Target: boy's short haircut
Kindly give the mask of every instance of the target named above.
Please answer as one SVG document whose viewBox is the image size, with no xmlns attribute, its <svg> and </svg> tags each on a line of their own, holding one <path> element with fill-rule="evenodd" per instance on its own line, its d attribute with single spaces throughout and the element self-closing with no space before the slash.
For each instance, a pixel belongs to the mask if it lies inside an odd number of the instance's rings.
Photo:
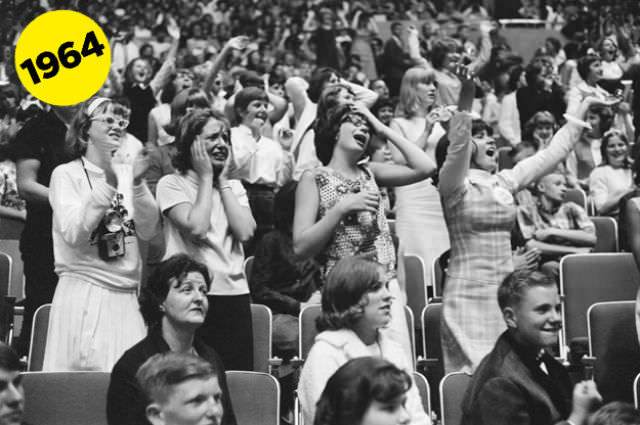
<svg viewBox="0 0 640 425">
<path fill-rule="evenodd" d="M 501 311 L 508 307 L 515 307 L 520 303 L 526 289 L 538 286 L 545 287 L 556 287 L 555 279 L 550 275 L 541 271 L 516 270 L 505 277 L 498 289 L 498 303 Z"/>
<path fill-rule="evenodd" d="M 212 377 L 217 377 L 218 373 L 212 364 L 192 354 L 183 354 L 171 352 L 166 352 L 153 355 L 140 367 L 136 375 L 137 381 L 150 402 L 165 403 L 171 394 L 173 387 L 188 380 L 195 379 L 208 379 Z"/>
</svg>

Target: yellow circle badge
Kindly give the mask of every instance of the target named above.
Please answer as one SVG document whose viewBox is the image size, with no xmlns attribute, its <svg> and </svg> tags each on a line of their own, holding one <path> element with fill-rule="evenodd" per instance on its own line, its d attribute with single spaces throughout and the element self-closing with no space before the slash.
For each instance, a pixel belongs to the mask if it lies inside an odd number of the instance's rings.
<svg viewBox="0 0 640 425">
<path fill-rule="evenodd" d="M 111 53 L 108 40 L 101 28 L 90 18 L 80 13 L 68 10 L 59 10 L 45 13 L 32 21 L 24 30 L 18 40 L 15 52 L 15 68 L 24 87 L 33 95 L 45 103 L 64 106 L 76 104 L 88 99 L 99 90 L 107 78 L 111 64 Z"/>
</svg>

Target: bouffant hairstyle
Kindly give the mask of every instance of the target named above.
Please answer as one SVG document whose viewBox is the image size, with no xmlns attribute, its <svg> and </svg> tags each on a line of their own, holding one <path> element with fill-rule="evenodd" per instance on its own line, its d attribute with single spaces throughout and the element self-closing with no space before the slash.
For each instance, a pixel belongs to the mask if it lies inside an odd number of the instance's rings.
<svg viewBox="0 0 640 425">
<path fill-rule="evenodd" d="M 307 94 L 309 98 L 312 102 L 316 103 L 318 102 L 327 82 L 329 81 L 332 75 L 339 75 L 339 72 L 332 68 L 327 67 L 323 67 L 318 69 L 313 73 L 309 82 L 309 86 L 307 90 Z"/>
<path fill-rule="evenodd" d="M 148 327 L 156 325 L 161 321 L 163 314 L 160 307 L 166 298 L 172 285 L 176 282 L 181 282 L 189 273 L 194 272 L 200 273 L 204 279 L 208 290 L 211 284 L 211 278 L 207 267 L 203 264 L 194 260 L 186 254 L 177 254 L 160 263 L 149 277 L 146 285 L 142 286 L 139 298 L 140 311 Z"/>
<path fill-rule="evenodd" d="M 364 416 L 372 402 L 376 401 L 386 405 L 395 402 L 411 388 L 412 380 L 408 374 L 387 360 L 376 357 L 361 357 L 350 360 L 339 368 L 329 379 L 318 401 L 314 425 L 349 425 L 361 423 Z"/>
<path fill-rule="evenodd" d="M 363 316 L 365 307 L 368 303 L 367 293 L 376 291 L 384 285 L 380 280 L 381 265 L 376 262 L 359 257 L 345 257 L 338 261 L 329 274 L 322 293 L 322 314 L 317 321 L 317 327 L 319 331 L 327 330 L 352 329 Z"/>
<path fill-rule="evenodd" d="M 205 125 L 211 120 L 216 120 L 222 123 L 224 127 L 223 137 L 230 143 L 229 123 L 226 118 L 222 113 L 209 109 L 204 110 L 197 110 L 187 114 L 179 120 L 177 128 L 176 143 L 177 152 L 172 161 L 175 168 L 183 174 L 192 168 L 191 147 L 197 135 L 201 133 Z"/>
<path fill-rule="evenodd" d="M 346 117 L 350 115 L 361 115 L 354 111 L 350 105 L 338 105 L 326 112 L 325 119 L 318 119 L 315 124 L 314 129 L 315 129 L 314 142 L 317 156 L 323 165 L 327 165 L 331 160 L 337 141 L 341 125 L 344 123 Z M 370 126 L 370 133 L 373 134 L 373 130 Z M 362 117 L 367 121 L 366 118 Z"/>
<path fill-rule="evenodd" d="M 439 40 L 434 43 L 431 54 L 431 61 L 434 68 L 438 70 L 442 69 L 447 55 L 450 53 L 461 52 L 462 46 L 455 40 L 451 38 Z"/>
</svg>

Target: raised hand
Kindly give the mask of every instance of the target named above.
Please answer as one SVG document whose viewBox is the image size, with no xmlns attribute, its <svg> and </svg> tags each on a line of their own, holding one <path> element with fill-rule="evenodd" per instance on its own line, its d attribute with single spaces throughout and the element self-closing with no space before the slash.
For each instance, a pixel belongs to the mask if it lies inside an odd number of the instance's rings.
<svg viewBox="0 0 640 425">
<path fill-rule="evenodd" d="M 173 40 L 179 40 L 180 38 L 180 29 L 177 23 L 173 17 L 169 16 L 168 19 L 167 28 L 167 32 Z"/>
<path fill-rule="evenodd" d="M 213 174 L 213 167 L 210 159 L 205 149 L 204 144 L 199 138 L 196 138 L 193 143 L 191 147 L 192 166 L 194 170 L 199 177 L 212 176 Z"/>
<path fill-rule="evenodd" d="M 250 41 L 249 37 L 242 35 L 231 38 L 227 42 L 227 46 L 228 46 L 233 49 L 240 50 L 244 50 L 248 45 Z"/>
<path fill-rule="evenodd" d="M 373 128 L 376 133 L 382 131 L 385 126 L 375 116 L 363 102 L 358 102 L 354 103 L 351 107 L 353 111 L 358 113 L 364 116 Z"/>
<path fill-rule="evenodd" d="M 148 149 L 145 147 L 139 151 L 133 161 L 133 171 L 134 183 L 138 183 L 145 174 L 151 164 Z"/>
</svg>

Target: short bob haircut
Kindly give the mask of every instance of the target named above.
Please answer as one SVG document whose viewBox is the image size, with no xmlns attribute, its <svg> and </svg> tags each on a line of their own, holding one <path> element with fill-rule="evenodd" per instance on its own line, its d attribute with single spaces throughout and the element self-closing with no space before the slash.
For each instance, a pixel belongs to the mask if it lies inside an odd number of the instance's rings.
<svg viewBox="0 0 640 425">
<path fill-rule="evenodd" d="M 177 353 L 169 351 L 169 352 L 155 354 L 145 361 L 136 373 L 136 379 L 146 397 L 150 402 L 163 404 L 169 401 L 173 391 L 173 387 L 189 380 L 195 379 L 204 380 L 209 379 L 213 377 L 218 378 L 218 372 L 212 364 L 199 357 L 192 354 Z"/>
<path fill-rule="evenodd" d="M 617 136 L 628 148 L 629 146 L 628 140 L 626 136 L 622 131 L 615 129 L 611 129 L 604 133 L 601 144 L 600 148 L 600 152 L 602 157 L 602 162 L 599 166 L 609 165 L 609 159 L 607 153 L 607 149 L 608 145 L 613 137 Z M 630 156 L 631 152 L 628 151 L 622 168 L 630 168 L 631 166 Z"/>
<path fill-rule="evenodd" d="M 269 99 L 267 94 L 262 88 L 254 87 L 248 87 L 244 88 L 235 95 L 234 104 L 234 108 L 233 108 L 237 118 L 236 121 L 241 122 L 242 117 L 250 103 L 254 101 L 261 101 L 269 103 Z"/>
<path fill-rule="evenodd" d="M 588 108 L 588 113 L 597 115 L 600 119 L 599 129 L 601 134 L 603 135 L 610 130 L 613 124 L 614 119 L 614 115 L 613 111 L 609 106 L 599 105 L 593 105 Z"/>
<path fill-rule="evenodd" d="M 521 301 L 526 289 L 534 287 L 551 287 L 556 288 L 556 283 L 554 278 L 550 275 L 544 272 L 539 271 L 517 270 L 506 276 L 500 285 L 497 293 L 499 308 L 503 310 L 508 307 L 517 307 Z"/>
<path fill-rule="evenodd" d="M 315 103 L 318 103 L 321 95 L 325 88 L 326 83 L 330 80 L 332 74 L 333 75 L 340 76 L 339 72 L 332 68 L 328 67 L 324 67 L 316 70 L 312 75 L 309 82 L 309 86 L 307 90 L 307 94 L 310 100 Z"/>
<path fill-rule="evenodd" d="M 198 110 L 187 114 L 179 120 L 176 138 L 176 143 L 177 151 L 175 156 L 172 161 L 175 168 L 183 174 L 192 168 L 191 147 L 195 139 L 202 131 L 205 125 L 211 120 L 215 120 L 221 122 L 224 128 L 223 138 L 230 144 L 229 123 L 223 114 L 215 110 L 207 109 L 205 110 Z"/>
<path fill-rule="evenodd" d="M 589 75 L 590 71 L 590 66 L 594 63 L 601 62 L 600 56 L 593 54 L 588 54 L 580 58 L 577 63 L 576 69 L 580 77 L 585 81 Z"/>
<path fill-rule="evenodd" d="M 385 404 L 392 403 L 397 400 L 409 390 L 412 384 L 412 379 L 408 374 L 387 360 L 376 357 L 361 357 L 350 360 L 339 368 L 329 379 L 318 401 L 314 425 L 348 425 L 361 423 L 364 416 L 371 404 L 375 401 Z"/>
<path fill-rule="evenodd" d="M 441 70 L 444 65 L 446 57 L 449 53 L 460 53 L 462 50 L 462 46 L 455 39 L 451 38 L 447 38 L 435 42 L 432 49 L 431 56 L 431 62 L 433 66 L 436 70 Z"/>
<path fill-rule="evenodd" d="M 177 254 L 160 263 L 149 277 L 146 285 L 143 286 L 139 297 L 140 311 L 148 327 L 151 327 L 159 324 L 163 316 L 160 306 L 165 300 L 172 285 L 183 280 L 189 273 L 194 272 L 200 273 L 204 279 L 208 290 L 211 284 L 211 279 L 208 269 L 205 265 L 194 260 L 186 254 Z"/>
<path fill-rule="evenodd" d="M 106 113 L 110 113 L 128 120 L 130 115 L 130 109 L 112 99 L 98 96 L 93 96 L 82 104 L 74 116 L 70 124 L 65 137 L 65 148 L 71 159 L 75 159 L 79 158 L 86 153 L 88 142 L 88 131 L 92 124 L 92 118 Z M 91 106 L 91 114 L 88 113 Z"/>
<path fill-rule="evenodd" d="M 417 87 L 419 83 L 432 84 L 437 85 L 434 72 L 433 71 L 418 67 L 414 67 L 407 70 L 402 78 L 399 95 L 398 103 L 396 111 L 398 116 L 409 118 L 413 117 L 417 112 L 418 107 L 425 101 L 419 97 L 419 93 Z"/>
<path fill-rule="evenodd" d="M 369 302 L 367 294 L 378 290 L 385 284 L 380 281 L 381 266 L 376 262 L 359 257 L 352 256 L 339 260 L 328 275 L 322 294 L 322 315 L 318 318 L 317 327 L 319 331 L 328 330 L 352 329 L 363 316 L 365 307 Z"/>
<path fill-rule="evenodd" d="M 323 165 L 327 165 L 331 160 L 337 141 L 340 129 L 347 116 L 352 115 L 360 115 L 354 111 L 350 105 L 339 105 L 334 108 L 327 111 L 325 119 L 316 121 L 315 126 L 315 134 L 314 142 L 317 156 Z M 369 125 L 370 132 L 373 136 L 373 128 Z M 368 121 L 363 115 L 363 120 Z"/>
</svg>

